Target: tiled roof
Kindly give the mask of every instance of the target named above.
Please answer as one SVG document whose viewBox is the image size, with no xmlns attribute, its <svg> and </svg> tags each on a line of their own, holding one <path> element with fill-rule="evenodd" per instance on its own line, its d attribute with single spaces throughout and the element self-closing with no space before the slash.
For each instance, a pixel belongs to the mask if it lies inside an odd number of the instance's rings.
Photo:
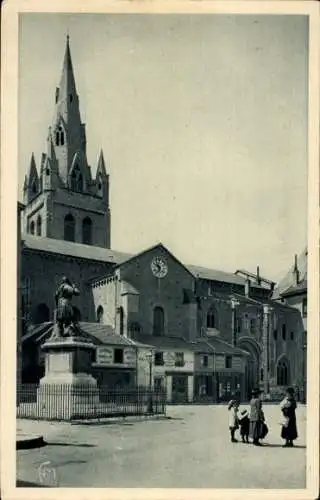
<svg viewBox="0 0 320 500">
<path fill-rule="evenodd" d="M 307 279 L 304 279 L 304 280 L 296 285 L 292 285 L 287 289 L 282 292 L 281 291 L 281 296 L 284 297 L 297 294 L 302 293 L 307 291 Z"/>
<path fill-rule="evenodd" d="M 86 245 L 78 243 L 43 237 L 38 237 L 23 233 L 22 238 L 24 242 L 24 246 L 29 249 L 52 253 L 90 260 L 93 260 L 102 262 L 118 264 L 128 259 L 131 256 L 128 254 L 90 245 Z"/>
<path fill-rule="evenodd" d="M 195 277 L 208 280 L 212 280 L 240 285 L 245 285 L 245 279 L 234 274 L 226 272 L 193 265 L 188 265 L 186 266 L 189 270 Z"/>
<path fill-rule="evenodd" d="M 155 336 L 143 334 L 135 333 L 133 338 L 134 342 L 136 340 L 139 342 L 161 349 L 172 349 L 189 350 L 193 350 L 192 344 L 191 344 L 184 339 L 180 337 L 159 336 Z"/>
<path fill-rule="evenodd" d="M 286 291 L 290 288 L 300 286 L 295 284 L 295 278 L 293 273 L 294 267 L 294 261 L 290 267 L 290 268 L 274 289 L 273 298 L 277 298 L 281 297 L 282 293 Z M 298 266 L 300 280 L 302 283 L 306 281 L 307 283 L 307 272 L 308 252 L 306 247 L 298 257 L 297 262 L 297 268 Z"/>
<path fill-rule="evenodd" d="M 245 278 L 234 273 L 218 270 L 192 265 L 188 265 L 186 266 L 193 275 L 197 278 L 208 280 L 228 283 L 236 285 L 245 286 L 246 282 Z M 265 287 L 259 285 L 251 282 L 251 287 L 258 289 L 265 289 Z"/>
<path fill-rule="evenodd" d="M 235 347 L 219 338 L 215 337 L 211 337 L 206 339 L 206 340 L 217 354 L 224 354 L 237 355 L 248 356 L 249 354 L 245 351 L 237 347 Z"/>
</svg>

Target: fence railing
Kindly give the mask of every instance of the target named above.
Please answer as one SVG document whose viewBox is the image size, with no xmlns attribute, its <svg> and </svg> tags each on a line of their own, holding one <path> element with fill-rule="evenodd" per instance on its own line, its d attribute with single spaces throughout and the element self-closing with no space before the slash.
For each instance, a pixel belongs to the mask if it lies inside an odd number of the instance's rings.
<svg viewBox="0 0 320 500">
<path fill-rule="evenodd" d="M 113 389 L 109 387 L 91 387 L 79 385 L 75 386 L 67 384 L 54 385 L 48 384 L 23 384 L 17 388 L 17 418 L 30 418 L 52 420 L 82 420 L 107 418 L 121 416 L 165 415 L 166 411 L 166 395 L 163 389 L 152 390 L 142 387 Z"/>
</svg>

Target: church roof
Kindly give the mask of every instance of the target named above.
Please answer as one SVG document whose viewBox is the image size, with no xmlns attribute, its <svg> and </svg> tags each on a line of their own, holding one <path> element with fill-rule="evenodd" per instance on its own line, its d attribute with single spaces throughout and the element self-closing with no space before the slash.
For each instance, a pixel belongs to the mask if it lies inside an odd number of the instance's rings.
<svg viewBox="0 0 320 500">
<path fill-rule="evenodd" d="M 35 250 L 78 258 L 109 263 L 118 264 L 128 259 L 129 255 L 124 253 L 111 250 L 100 247 L 61 240 L 43 237 L 38 237 L 28 234 L 23 234 L 22 237 L 25 247 L 32 250 Z"/>
<path fill-rule="evenodd" d="M 214 281 L 224 282 L 237 285 L 244 286 L 246 282 L 246 279 L 233 273 L 208 268 L 199 266 L 191 265 L 187 265 L 187 267 L 193 275 L 197 278 Z M 251 288 L 265 288 L 251 282 Z"/>
<path fill-rule="evenodd" d="M 273 298 L 277 299 L 285 295 L 289 292 L 290 295 L 294 294 L 296 289 L 296 293 L 301 293 L 301 291 L 306 289 L 307 283 L 307 270 L 308 252 L 306 247 L 297 259 L 297 266 L 299 273 L 299 277 L 300 279 L 298 285 L 295 281 L 294 271 L 295 263 L 293 262 L 290 268 L 275 288 L 274 291 Z"/>
</svg>

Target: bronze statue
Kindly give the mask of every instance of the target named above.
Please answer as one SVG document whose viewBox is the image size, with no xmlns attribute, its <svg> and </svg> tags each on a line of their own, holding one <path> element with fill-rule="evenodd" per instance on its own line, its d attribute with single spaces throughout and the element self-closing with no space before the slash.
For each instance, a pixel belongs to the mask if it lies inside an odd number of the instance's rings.
<svg viewBox="0 0 320 500">
<path fill-rule="evenodd" d="M 74 336 L 78 330 L 77 321 L 72 304 L 72 297 L 80 294 L 79 289 L 74 284 L 73 285 L 67 277 L 63 277 L 59 286 L 55 294 L 55 301 L 56 305 L 55 316 L 55 324 L 52 338 Z"/>
</svg>

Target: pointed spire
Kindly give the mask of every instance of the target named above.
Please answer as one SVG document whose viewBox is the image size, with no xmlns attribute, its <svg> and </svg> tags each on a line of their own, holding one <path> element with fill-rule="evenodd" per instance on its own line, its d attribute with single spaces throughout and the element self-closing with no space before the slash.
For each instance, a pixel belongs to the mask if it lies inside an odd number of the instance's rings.
<svg viewBox="0 0 320 500">
<path fill-rule="evenodd" d="M 48 144 L 47 147 L 48 157 L 53 161 L 55 161 L 56 157 L 54 145 L 51 131 L 51 127 L 49 130 L 48 140 Z"/>
<path fill-rule="evenodd" d="M 70 94 L 74 99 L 76 95 L 76 87 L 70 50 L 69 35 L 67 35 L 65 52 L 62 71 L 59 88 L 58 96 L 58 100 L 62 101 L 68 98 L 70 99 Z"/>
<path fill-rule="evenodd" d="M 99 158 L 98 163 L 96 177 L 97 179 L 100 174 L 103 177 L 107 177 L 106 169 L 105 166 L 105 162 L 103 152 L 103 150 L 101 149 Z"/>
<path fill-rule="evenodd" d="M 32 153 L 31 158 L 29 170 L 29 184 L 31 184 L 32 180 L 37 179 L 38 181 L 38 174 L 35 161 L 34 154 L 35 153 Z"/>
</svg>

